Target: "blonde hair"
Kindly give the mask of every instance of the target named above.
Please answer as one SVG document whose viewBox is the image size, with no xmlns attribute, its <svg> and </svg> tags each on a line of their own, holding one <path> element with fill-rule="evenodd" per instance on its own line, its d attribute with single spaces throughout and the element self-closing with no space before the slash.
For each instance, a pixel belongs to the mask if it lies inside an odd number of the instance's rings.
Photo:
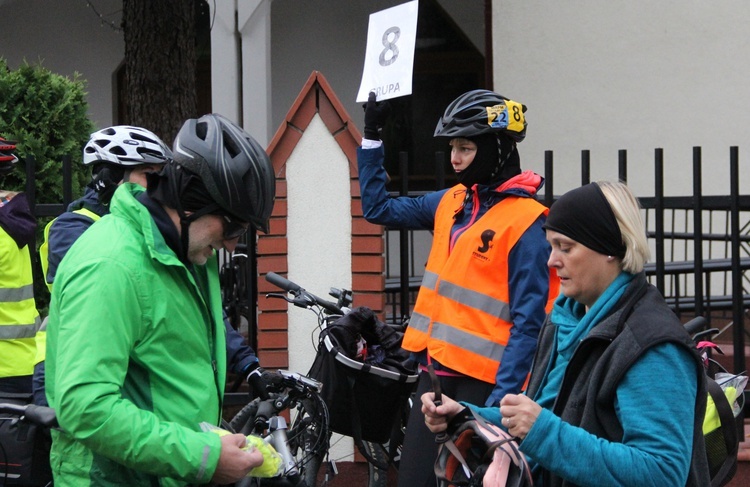
<svg viewBox="0 0 750 487">
<path fill-rule="evenodd" d="M 650 255 L 644 223 L 641 214 L 640 204 L 626 184 L 621 182 L 603 181 L 595 182 L 600 188 L 611 207 L 618 223 L 626 251 L 621 264 L 623 270 L 633 274 L 641 272 Z"/>
</svg>

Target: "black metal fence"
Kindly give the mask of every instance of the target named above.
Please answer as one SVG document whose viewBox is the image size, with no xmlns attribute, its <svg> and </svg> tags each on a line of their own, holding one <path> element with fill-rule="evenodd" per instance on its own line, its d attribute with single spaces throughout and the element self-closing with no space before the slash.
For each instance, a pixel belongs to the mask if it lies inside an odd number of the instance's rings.
<svg viewBox="0 0 750 487">
<path fill-rule="evenodd" d="M 720 327 L 725 340 L 733 343 L 733 368 L 735 372 L 745 371 L 745 343 L 747 334 L 745 319 L 750 306 L 750 195 L 739 195 L 739 156 L 737 147 L 731 147 L 729 153 L 730 178 L 727 184 L 727 194 L 716 196 L 703 194 L 701 147 L 693 149 L 693 195 L 673 197 L 664 195 L 664 161 L 662 149 L 656 149 L 654 155 L 654 196 L 640 198 L 653 259 L 646 267 L 647 277 L 664 295 L 672 308 L 684 321 L 698 315 L 705 316 L 713 326 Z M 430 232 L 392 229 L 386 229 L 386 266 L 387 320 L 398 322 L 410 314 L 418 290 L 431 240 Z M 539 199 L 548 207 L 555 201 L 553 151 L 545 151 L 544 194 Z M 590 152 L 584 149 L 581 155 L 581 184 L 590 183 Z M 627 151 L 621 150 L 618 155 L 618 178 L 627 183 Z M 401 155 L 400 174 L 408 174 L 406 155 Z M 415 195 L 402 183 L 400 195 Z M 444 153 L 437 154 L 438 167 L 443 167 Z M 439 173 L 438 184 L 443 187 Z"/>
<path fill-rule="evenodd" d="M 645 267 L 649 280 L 658 287 L 677 314 L 687 319 L 699 314 L 717 322 L 725 332 L 730 332 L 733 349 L 734 371 L 745 371 L 745 341 L 748 334 L 744 323 L 750 303 L 750 195 L 739 195 L 739 153 L 737 147 L 731 147 L 729 155 L 730 176 L 726 195 L 703 195 L 701 147 L 694 147 L 693 152 L 693 195 L 670 197 L 664 195 L 663 150 L 656 149 L 654 155 L 654 197 L 640 197 L 654 260 Z M 416 297 L 431 239 L 430 232 L 386 229 L 386 272 L 387 320 L 398 321 L 409 316 Z M 59 216 L 73 199 L 71 160 L 63 157 L 63 201 L 58 204 L 37 204 L 34 183 L 35 159 L 30 156 L 26 158 L 27 183 L 26 192 L 30 204 L 37 218 Z M 545 188 L 541 201 L 548 206 L 555 201 L 553 152 L 548 150 L 545 154 Z M 581 185 L 590 182 L 590 152 L 584 149 L 581 154 Z M 444 187 L 446 180 L 443 171 L 446 154 L 436 153 L 437 187 Z M 618 178 L 627 183 L 627 151 L 618 152 Z M 400 174 L 408 174 L 407 154 L 400 154 Z M 403 177 L 399 193 L 403 195 L 417 195 L 408 191 L 408 180 Z"/>
</svg>

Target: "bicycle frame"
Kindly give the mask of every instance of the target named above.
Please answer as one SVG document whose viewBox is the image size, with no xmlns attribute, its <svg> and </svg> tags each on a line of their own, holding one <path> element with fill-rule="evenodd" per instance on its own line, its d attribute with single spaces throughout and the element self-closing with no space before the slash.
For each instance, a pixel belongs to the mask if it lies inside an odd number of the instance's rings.
<svg viewBox="0 0 750 487">
<path fill-rule="evenodd" d="M 254 434 L 263 437 L 281 455 L 284 471 L 280 476 L 266 479 L 244 479 L 235 486 L 259 485 L 266 486 L 314 486 L 320 464 L 328 452 L 330 433 L 328 429 L 328 411 L 319 393 L 322 386 L 319 382 L 299 374 L 283 370 L 274 372 L 268 371 L 263 372 L 262 380 L 267 384 L 269 395 L 267 399 L 256 398 L 245 406 L 227 425 L 230 430 L 247 435 Z M 292 424 L 287 424 L 285 413 L 289 414 Z"/>
</svg>

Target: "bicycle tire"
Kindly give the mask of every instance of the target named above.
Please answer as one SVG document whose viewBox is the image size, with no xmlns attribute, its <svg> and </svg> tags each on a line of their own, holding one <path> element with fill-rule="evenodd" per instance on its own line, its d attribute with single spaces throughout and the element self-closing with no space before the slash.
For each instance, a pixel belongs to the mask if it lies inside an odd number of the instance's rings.
<svg viewBox="0 0 750 487">
<path fill-rule="evenodd" d="M 258 410 L 259 399 L 257 398 L 245 405 L 228 423 L 231 431 L 247 435 L 252 433 L 253 427 L 253 422 Z"/>
<path fill-rule="evenodd" d="M 368 487 L 387 487 L 388 479 L 388 470 L 381 469 L 371 462 L 368 462 Z M 363 441 L 363 445 L 373 459 L 382 464 L 389 465 L 388 444 L 382 445 L 373 442 Z"/>
<path fill-rule="evenodd" d="M 317 485 L 317 479 L 320 468 L 323 464 L 328 452 L 331 433 L 328 427 L 328 412 L 325 404 L 319 395 L 312 399 L 306 399 L 300 402 L 292 419 L 292 424 L 289 430 L 289 440 L 290 446 L 302 459 L 302 477 L 307 486 L 312 487 Z"/>
</svg>

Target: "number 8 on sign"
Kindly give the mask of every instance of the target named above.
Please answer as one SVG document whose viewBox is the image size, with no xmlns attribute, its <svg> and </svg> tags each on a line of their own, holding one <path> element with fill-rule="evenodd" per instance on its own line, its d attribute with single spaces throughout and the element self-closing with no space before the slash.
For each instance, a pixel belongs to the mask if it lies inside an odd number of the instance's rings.
<svg viewBox="0 0 750 487">
<path fill-rule="evenodd" d="M 409 95 L 412 91 L 412 76 L 417 33 L 418 0 L 409 2 L 370 14 L 367 41 L 362 79 L 356 102 L 366 102 L 370 92 L 375 92 L 378 101 Z"/>
<path fill-rule="evenodd" d="M 382 66 L 388 66 L 395 62 L 398 57 L 399 51 L 395 41 L 398 41 L 401 32 L 399 26 L 394 26 L 387 29 L 382 36 L 382 41 L 385 48 L 380 54 L 379 59 L 379 64 Z M 386 59 L 387 52 L 391 52 L 390 58 Z M 389 37 L 392 33 L 394 38 L 390 42 Z"/>
</svg>

